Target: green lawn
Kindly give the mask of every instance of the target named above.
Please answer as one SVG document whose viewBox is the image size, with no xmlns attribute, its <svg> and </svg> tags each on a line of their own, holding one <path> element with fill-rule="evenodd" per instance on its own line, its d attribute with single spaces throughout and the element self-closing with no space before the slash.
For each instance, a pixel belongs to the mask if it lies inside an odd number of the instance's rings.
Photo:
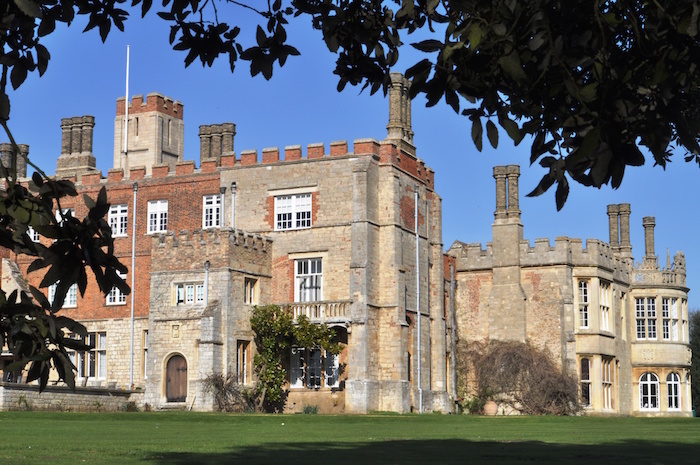
<svg viewBox="0 0 700 465">
<path fill-rule="evenodd" d="M 306 415 L 235 415 L 180 412 L 93 413 L 0 412 L 0 464 L 183 464 L 318 464 L 345 465 L 394 464 L 453 464 L 486 463 L 492 464 L 527 463 L 598 464 L 602 463 L 631 464 L 700 463 L 700 421 L 696 419 L 634 418 L 484 417 L 437 415 L 402 415 L 336 416 Z"/>
</svg>

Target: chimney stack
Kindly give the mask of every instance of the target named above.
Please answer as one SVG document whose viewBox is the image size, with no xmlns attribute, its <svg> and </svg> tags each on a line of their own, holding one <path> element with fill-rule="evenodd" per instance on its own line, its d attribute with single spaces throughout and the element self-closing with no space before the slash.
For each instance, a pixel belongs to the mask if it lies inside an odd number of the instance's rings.
<svg viewBox="0 0 700 465">
<path fill-rule="evenodd" d="M 96 161 L 92 151 L 93 149 L 93 130 L 95 123 L 95 117 L 88 115 L 83 117 L 63 118 L 61 121 L 62 137 L 61 154 L 57 161 L 56 177 L 73 177 L 80 178 L 82 174 L 95 171 Z"/>
<path fill-rule="evenodd" d="M 645 251 L 644 262 L 645 266 L 654 269 L 658 268 L 658 260 L 655 254 L 654 235 L 655 221 L 655 217 L 644 217 L 643 222 L 645 241 Z"/>
<path fill-rule="evenodd" d="M 411 126 L 411 100 L 409 96 L 410 81 L 399 73 L 390 73 L 391 85 L 389 92 L 389 122 L 387 126 L 388 134 L 386 139 L 401 140 L 413 145 L 413 132 Z"/>
<path fill-rule="evenodd" d="M 18 144 L 19 153 L 16 159 L 16 164 L 17 178 L 27 178 L 27 159 L 29 151 L 29 146 L 25 144 Z M 7 169 L 11 169 L 12 157 L 12 143 L 2 143 L 0 146 L 0 157 L 2 165 Z"/>
</svg>

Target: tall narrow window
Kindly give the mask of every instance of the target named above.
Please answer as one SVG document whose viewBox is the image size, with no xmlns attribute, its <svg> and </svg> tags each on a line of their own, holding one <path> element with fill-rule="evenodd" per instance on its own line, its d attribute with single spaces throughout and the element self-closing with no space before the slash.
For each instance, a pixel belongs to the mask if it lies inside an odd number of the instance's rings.
<svg viewBox="0 0 700 465">
<path fill-rule="evenodd" d="M 218 195 L 208 195 L 203 197 L 203 228 L 216 228 L 221 226 L 221 196 L 217 194 Z"/>
<path fill-rule="evenodd" d="M 305 350 L 302 348 L 295 348 L 297 347 L 291 349 L 290 366 L 290 387 L 295 388 L 300 388 L 304 386 L 305 372 Z"/>
<path fill-rule="evenodd" d="M 589 306 L 588 281 L 579 281 L 579 287 L 578 285 L 579 295 L 579 326 L 582 328 L 589 328 Z"/>
<path fill-rule="evenodd" d="M 38 232 L 32 227 L 28 226 L 27 230 L 27 234 L 32 242 L 40 242 L 40 236 Z"/>
<path fill-rule="evenodd" d="M 326 353 L 325 362 L 325 386 L 328 387 L 334 388 L 339 386 L 339 356 L 335 354 Z"/>
<path fill-rule="evenodd" d="M 663 340 L 670 340 L 671 336 L 671 332 L 670 328 L 671 324 L 670 317 L 670 303 L 668 298 L 662 298 L 662 336 Z"/>
<path fill-rule="evenodd" d="M 610 316 L 610 293 L 610 283 L 604 282 L 600 282 L 600 294 L 599 298 L 600 314 L 600 327 L 601 331 L 611 331 Z"/>
<path fill-rule="evenodd" d="M 635 298 L 636 318 L 636 327 L 637 339 L 657 339 L 657 329 L 656 299 L 652 297 L 647 298 Z"/>
<path fill-rule="evenodd" d="M 657 339 L 656 322 L 656 298 L 647 298 L 647 317 L 648 339 Z"/>
<path fill-rule="evenodd" d="M 246 385 L 250 383 L 250 342 L 239 340 L 237 343 L 237 375 L 238 383 Z"/>
<path fill-rule="evenodd" d="M 144 379 L 148 379 L 147 372 L 149 358 L 148 356 L 149 346 L 149 331 L 144 329 L 143 334 L 143 346 L 142 344 L 143 350 L 143 375 Z"/>
<path fill-rule="evenodd" d="M 244 303 L 252 305 L 256 305 L 258 302 L 257 290 L 258 284 L 258 280 L 253 278 L 245 278 L 244 285 Z"/>
<path fill-rule="evenodd" d="M 295 302 L 310 302 L 323 300 L 322 293 L 322 258 L 312 258 L 310 259 L 301 259 L 295 260 Z"/>
<path fill-rule="evenodd" d="M 275 230 L 302 229 L 311 227 L 312 217 L 312 197 L 310 193 L 304 194 L 275 196 Z"/>
<path fill-rule="evenodd" d="M 678 310 L 678 299 L 674 298 L 671 301 L 671 336 L 673 341 L 678 341 L 679 337 Z"/>
<path fill-rule="evenodd" d="M 680 378 L 678 374 L 674 373 L 670 373 L 667 377 L 667 384 L 668 410 L 680 410 L 681 406 L 680 401 Z"/>
<path fill-rule="evenodd" d="M 584 407 L 589 407 L 591 404 L 591 390 L 590 367 L 590 360 L 587 358 L 582 358 L 580 363 L 581 373 L 580 380 L 581 378 L 581 402 Z"/>
<path fill-rule="evenodd" d="M 61 308 L 73 308 L 77 306 L 77 296 L 78 290 L 77 283 L 72 284 L 67 291 L 64 302 Z M 49 303 L 53 304 L 54 299 L 56 294 L 57 284 L 54 284 L 48 287 L 48 297 Z"/>
<path fill-rule="evenodd" d="M 659 381 L 657 376 L 653 373 L 644 373 L 640 378 L 639 386 L 640 390 L 640 411 L 659 410 Z"/>
<path fill-rule="evenodd" d="M 119 204 L 117 205 L 111 205 L 108 214 L 108 222 L 111 228 L 113 237 L 122 237 L 127 235 L 128 213 L 128 208 L 127 204 Z"/>
<path fill-rule="evenodd" d="M 168 216 L 168 200 L 159 200 L 157 201 L 149 201 L 147 206 L 148 222 L 148 233 L 167 232 Z"/>
<path fill-rule="evenodd" d="M 610 358 L 603 358 L 602 363 L 603 372 L 602 375 L 603 401 L 604 401 L 603 408 L 609 410 L 614 408 L 613 399 L 613 375 L 614 359 Z"/>
</svg>

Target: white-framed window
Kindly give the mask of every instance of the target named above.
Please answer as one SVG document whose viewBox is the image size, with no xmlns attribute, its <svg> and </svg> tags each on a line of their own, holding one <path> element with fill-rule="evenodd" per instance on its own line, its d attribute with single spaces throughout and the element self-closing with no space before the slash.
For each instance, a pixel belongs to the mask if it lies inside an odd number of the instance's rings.
<svg viewBox="0 0 700 465">
<path fill-rule="evenodd" d="M 28 226 L 27 230 L 27 234 L 30 240 L 36 243 L 40 242 L 40 236 L 38 232 L 32 227 Z"/>
<path fill-rule="evenodd" d="M 108 214 L 108 222 L 111 228 L 113 237 L 122 237 L 127 236 L 128 216 L 128 208 L 127 204 L 118 204 L 116 205 L 111 205 Z"/>
<path fill-rule="evenodd" d="M 294 293 L 295 302 L 306 302 L 319 301 L 323 300 L 322 291 L 322 283 L 323 279 L 322 266 L 322 258 L 308 258 L 306 259 L 299 259 L 295 260 L 295 289 Z"/>
<path fill-rule="evenodd" d="M 653 340 L 657 338 L 656 321 L 656 299 L 652 297 L 647 298 L 635 298 L 636 318 L 636 334 L 638 340 L 647 339 Z"/>
<path fill-rule="evenodd" d="M 76 367 L 78 378 L 90 378 L 105 379 L 107 368 L 107 337 L 106 332 L 89 332 L 85 338 L 78 338 L 86 345 L 90 346 L 90 349 L 85 351 L 69 351 L 70 359 Z"/>
<path fill-rule="evenodd" d="M 323 387 L 331 388 L 335 388 L 339 386 L 339 357 L 333 354 L 327 353 L 321 348 L 317 348 L 307 349 L 294 347 L 291 351 L 290 364 L 290 387 L 295 388 L 304 388 L 315 389 Z"/>
<path fill-rule="evenodd" d="M 64 302 L 61 308 L 75 308 L 77 305 L 77 298 L 78 290 L 77 283 L 72 284 L 67 291 Z M 57 287 L 57 283 L 56 283 L 48 287 L 48 297 L 49 303 L 53 304 L 56 292 Z"/>
<path fill-rule="evenodd" d="M 251 360 L 250 353 L 250 341 L 240 340 L 237 343 L 237 379 L 239 384 L 246 385 L 250 383 L 250 364 Z"/>
<path fill-rule="evenodd" d="M 579 307 L 579 328 L 589 328 L 589 285 L 587 281 L 579 281 L 578 287 L 579 297 L 578 301 Z"/>
<path fill-rule="evenodd" d="M 148 234 L 167 231 L 168 213 L 168 200 L 157 200 L 155 201 L 149 201 L 147 206 L 148 224 L 148 228 L 147 230 Z"/>
<path fill-rule="evenodd" d="M 671 301 L 670 310 L 671 308 L 671 336 L 673 341 L 679 341 L 679 330 L 678 303 L 678 299 L 674 298 Z"/>
<path fill-rule="evenodd" d="M 670 328 L 671 324 L 670 319 L 670 303 L 668 298 L 662 298 L 662 336 L 663 340 L 670 340 L 671 336 L 671 332 Z"/>
<path fill-rule="evenodd" d="M 204 283 L 179 283 L 175 285 L 175 305 L 186 304 L 197 304 L 204 303 Z"/>
<path fill-rule="evenodd" d="M 580 362 L 580 376 L 581 402 L 582 406 L 587 407 L 591 407 L 591 389 L 590 366 L 590 359 L 586 358 L 582 358 Z"/>
<path fill-rule="evenodd" d="M 667 377 L 666 384 L 667 382 L 667 390 L 668 410 L 680 410 L 681 406 L 680 399 L 680 376 L 676 373 L 670 373 Z"/>
<path fill-rule="evenodd" d="M 257 305 L 258 301 L 258 280 L 254 278 L 246 277 L 244 281 L 244 303 L 252 305 Z"/>
<path fill-rule="evenodd" d="M 640 394 L 640 411 L 650 411 L 659 410 L 659 381 L 657 376 L 653 373 L 644 373 L 640 378 L 639 384 Z"/>
<path fill-rule="evenodd" d="M 600 312 L 600 327 L 601 331 L 611 331 L 610 316 L 611 288 L 610 283 L 601 281 L 600 284 L 599 302 Z"/>
<path fill-rule="evenodd" d="M 610 410 L 614 408 L 613 399 L 613 376 L 614 358 L 602 358 L 602 377 L 603 399 L 603 408 Z"/>
<path fill-rule="evenodd" d="M 312 193 L 306 193 L 304 194 L 297 194 L 276 196 L 274 201 L 275 217 L 275 230 L 285 230 L 310 228 L 312 224 Z"/>
<path fill-rule="evenodd" d="M 149 330 L 147 329 L 143 331 L 142 343 L 143 351 L 143 360 L 142 369 L 144 379 L 148 379 L 147 372 L 148 365 L 149 359 L 148 355 L 149 349 Z"/>
<path fill-rule="evenodd" d="M 62 224 L 64 220 L 64 218 L 70 217 L 74 217 L 75 216 L 75 212 L 74 208 L 64 208 L 59 213 L 58 209 L 55 213 L 55 216 L 58 223 Z"/>
<path fill-rule="evenodd" d="M 215 195 L 207 195 L 203 197 L 203 228 L 216 228 L 221 226 L 221 196 L 217 194 Z"/>
<path fill-rule="evenodd" d="M 106 298 L 107 305 L 122 305 L 126 304 L 126 295 L 118 288 L 115 285 L 110 291 Z M 117 272 L 118 276 L 123 279 L 126 279 L 126 273 Z"/>
</svg>

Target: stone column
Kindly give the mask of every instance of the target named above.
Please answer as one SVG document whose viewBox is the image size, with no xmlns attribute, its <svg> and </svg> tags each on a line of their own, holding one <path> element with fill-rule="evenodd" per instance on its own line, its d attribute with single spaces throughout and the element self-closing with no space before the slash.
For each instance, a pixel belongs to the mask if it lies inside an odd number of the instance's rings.
<svg viewBox="0 0 700 465">
<path fill-rule="evenodd" d="M 404 78 L 402 74 L 398 73 L 390 73 L 391 85 L 389 91 L 389 122 L 387 126 L 388 134 L 387 139 L 403 139 L 404 135 L 404 123 L 405 118 L 403 114 L 405 110 L 404 103 Z"/>
<path fill-rule="evenodd" d="M 658 264 L 657 262 L 657 258 L 655 254 L 654 233 L 655 221 L 655 217 L 644 217 L 643 222 L 645 241 L 645 255 L 644 260 L 647 265 L 654 267 Z"/>
<path fill-rule="evenodd" d="M 71 119 L 71 141 L 70 154 L 78 154 L 82 152 L 82 140 L 81 136 L 82 130 L 81 123 L 82 117 L 75 117 Z"/>
<path fill-rule="evenodd" d="M 618 252 L 620 244 L 619 235 L 620 235 L 619 228 L 619 205 L 611 205 L 613 204 L 607 206 L 607 211 L 609 218 L 609 235 L 610 239 L 609 242 L 614 252 Z"/>
<path fill-rule="evenodd" d="M 507 202 L 506 197 L 507 193 L 506 184 L 507 167 L 503 166 L 497 166 L 493 168 L 493 175 L 496 180 L 496 202 L 495 219 L 498 220 L 507 218 L 506 203 Z"/>
<path fill-rule="evenodd" d="M 231 123 L 222 123 L 222 153 L 227 154 L 234 152 L 234 138 L 236 133 L 235 128 L 235 124 Z"/>
<path fill-rule="evenodd" d="M 516 220 L 520 220 L 521 211 L 519 209 L 519 197 L 518 180 L 520 173 L 520 169 L 518 165 L 506 165 L 507 187 L 507 214 L 509 219 Z"/>
<path fill-rule="evenodd" d="M 627 256 L 631 256 L 630 229 L 629 216 L 630 218 L 631 209 L 630 204 L 619 204 L 620 226 L 620 248 L 621 252 Z"/>
<path fill-rule="evenodd" d="M 92 154 L 93 148 L 93 130 L 95 123 L 95 118 L 92 116 L 83 116 L 81 123 L 81 152 L 84 154 Z"/>
<path fill-rule="evenodd" d="M 17 159 L 17 178 L 27 178 L 27 162 L 29 151 L 29 145 L 25 144 L 18 144 L 19 149 L 20 153 Z"/>
<path fill-rule="evenodd" d="M 211 129 L 210 126 L 204 125 L 199 125 L 200 149 L 200 162 L 207 159 L 211 157 L 211 140 L 210 133 Z"/>
<path fill-rule="evenodd" d="M 62 136 L 61 153 L 67 155 L 71 153 L 71 134 L 72 118 L 62 118 L 61 121 Z"/>
</svg>

